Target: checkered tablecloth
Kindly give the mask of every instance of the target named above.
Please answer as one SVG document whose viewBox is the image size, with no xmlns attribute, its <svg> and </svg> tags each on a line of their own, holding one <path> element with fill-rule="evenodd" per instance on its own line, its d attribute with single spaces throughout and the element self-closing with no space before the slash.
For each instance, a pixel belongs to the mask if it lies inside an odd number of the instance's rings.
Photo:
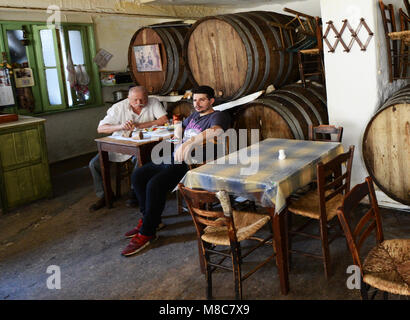
<svg viewBox="0 0 410 320">
<path fill-rule="evenodd" d="M 321 162 L 327 162 L 343 152 L 343 146 L 339 143 L 270 138 L 243 149 L 239 150 L 228 155 L 189 171 L 181 181 L 184 185 L 190 188 L 199 188 L 212 191 L 224 190 L 231 194 L 255 201 L 265 207 L 275 206 L 275 212 L 279 212 L 286 207 L 286 198 L 299 188 L 309 184 L 316 176 L 316 163 Z M 279 149 L 285 150 L 286 159 L 278 160 Z"/>
</svg>

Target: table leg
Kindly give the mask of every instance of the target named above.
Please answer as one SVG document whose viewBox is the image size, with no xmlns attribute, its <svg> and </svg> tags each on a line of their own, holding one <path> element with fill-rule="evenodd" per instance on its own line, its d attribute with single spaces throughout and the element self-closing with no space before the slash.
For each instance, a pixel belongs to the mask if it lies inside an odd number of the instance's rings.
<svg viewBox="0 0 410 320">
<path fill-rule="evenodd" d="M 286 212 L 278 213 L 274 213 L 274 221 L 273 225 L 274 229 L 274 235 L 276 254 L 276 260 L 280 282 L 281 294 L 287 295 L 289 291 L 288 263 L 287 235 L 286 216 Z M 269 210 L 274 210 L 273 208 Z"/>
<path fill-rule="evenodd" d="M 97 143 L 98 150 L 100 162 L 102 179 L 103 179 L 104 193 L 107 208 L 112 208 L 112 192 L 110 174 L 110 167 L 108 155 L 108 152 L 104 151 L 101 150 L 101 146 L 100 143 Z"/>
</svg>

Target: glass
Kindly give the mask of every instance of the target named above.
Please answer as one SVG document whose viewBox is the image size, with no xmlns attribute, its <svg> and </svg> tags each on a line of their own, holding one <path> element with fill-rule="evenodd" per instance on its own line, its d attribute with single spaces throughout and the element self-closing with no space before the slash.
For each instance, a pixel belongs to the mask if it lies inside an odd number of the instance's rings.
<svg viewBox="0 0 410 320">
<path fill-rule="evenodd" d="M 42 30 L 40 30 L 40 34 L 42 49 L 44 66 L 47 67 L 55 67 L 56 65 L 56 60 L 55 56 L 54 43 L 52 30 L 46 29 Z"/>
<path fill-rule="evenodd" d="M 72 60 L 74 65 L 80 65 L 84 64 L 84 57 L 82 43 L 81 32 L 77 30 L 70 30 L 69 32 L 68 30 L 69 43 Z"/>
<path fill-rule="evenodd" d="M 60 105 L 62 104 L 60 87 L 59 86 L 59 81 L 58 76 L 57 69 L 47 69 L 45 70 L 46 76 L 47 88 L 50 105 Z"/>
<path fill-rule="evenodd" d="M 26 52 L 26 48 L 22 45 L 21 40 L 23 40 L 24 36 L 23 35 L 23 30 L 7 30 L 7 37 L 9 49 L 11 60 L 11 64 L 17 63 L 18 64 L 28 63 L 27 53 Z"/>
</svg>

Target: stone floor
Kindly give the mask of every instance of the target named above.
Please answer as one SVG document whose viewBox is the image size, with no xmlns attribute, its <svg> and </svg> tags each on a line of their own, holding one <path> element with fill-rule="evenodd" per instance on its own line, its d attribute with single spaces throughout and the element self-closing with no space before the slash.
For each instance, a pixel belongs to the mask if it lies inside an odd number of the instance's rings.
<svg viewBox="0 0 410 320">
<path fill-rule="evenodd" d="M 167 227 L 159 232 L 159 238 L 150 249 L 128 258 L 121 256 L 120 252 L 129 242 L 122 235 L 135 225 L 139 217 L 138 210 L 126 207 L 124 197 L 116 202 L 113 209 L 105 208 L 91 214 L 87 210 L 95 199 L 91 177 L 87 166 L 88 156 L 56 164 L 51 167 L 54 197 L 20 207 L 0 216 L 0 300 L 33 299 L 162 299 L 172 300 L 191 299 L 205 299 L 205 278 L 199 271 L 195 230 L 189 214 L 177 215 L 175 198 L 171 195 L 162 218 Z M 348 276 L 345 269 L 353 263 L 343 238 L 339 238 L 330 245 L 333 273 L 329 281 L 325 280 L 321 261 L 294 255 L 290 279 L 290 293 L 284 297 L 280 292 L 276 266 L 273 261 L 244 282 L 243 290 L 244 298 L 254 300 L 266 299 L 285 300 L 299 299 L 336 300 L 360 300 L 359 290 L 348 290 L 346 283 Z M 382 209 L 382 215 L 385 238 L 410 238 L 410 212 Z M 214 299 L 234 299 L 232 274 L 226 270 L 214 274 Z M 47 288 L 47 268 L 52 265 L 59 266 L 61 273 L 61 290 L 51 290 Z M 294 247 L 320 250 L 319 242 L 295 238 Z M 271 253 L 272 247 L 267 247 L 248 261 L 244 270 L 255 263 L 260 257 Z"/>
</svg>

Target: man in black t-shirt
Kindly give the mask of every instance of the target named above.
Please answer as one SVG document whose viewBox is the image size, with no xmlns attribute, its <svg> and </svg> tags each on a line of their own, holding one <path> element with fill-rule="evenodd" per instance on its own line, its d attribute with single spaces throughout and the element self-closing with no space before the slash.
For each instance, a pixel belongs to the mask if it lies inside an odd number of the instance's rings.
<svg viewBox="0 0 410 320">
<path fill-rule="evenodd" d="M 183 177 L 188 170 L 186 162 L 190 157 L 192 151 L 196 146 L 200 146 L 206 141 L 221 134 L 230 127 L 230 119 L 227 113 L 213 110 L 214 96 L 214 90 L 207 86 L 201 86 L 193 90 L 193 101 L 195 112 L 188 117 L 183 123 L 184 134 L 182 143 L 176 147 L 172 158 L 171 164 L 162 163 L 157 165 L 151 162 L 139 168 L 133 172 L 132 179 L 132 184 L 140 205 L 140 210 L 143 216 L 136 227 L 125 234 L 126 237 L 132 238 L 129 244 L 121 253 L 125 256 L 130 256 L 140 251 L 151 244 L 156 238 L 156 231 L 161 222 L 161 216 L 165 206 L 167 193 L 175 188 L 178 183 Z"/>
</svg>

